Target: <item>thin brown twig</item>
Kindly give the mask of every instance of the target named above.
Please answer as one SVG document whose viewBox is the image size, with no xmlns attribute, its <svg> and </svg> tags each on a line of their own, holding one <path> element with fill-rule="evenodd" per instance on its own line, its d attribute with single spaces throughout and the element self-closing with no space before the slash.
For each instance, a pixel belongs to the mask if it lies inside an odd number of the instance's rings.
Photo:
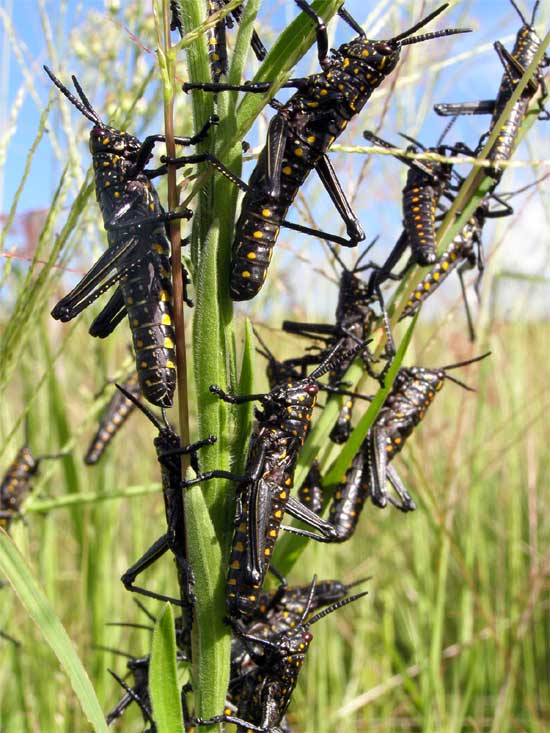
<svg viewBox="0 0 550 733">
<path fill-rule="evenodd" d="M 183 279 L 181 255 L 181 234 L 180 219 L 170 221 L 169 231 L 170 237 L 173 287 L 174 318 L 176 341 L 176 358 L 178 397 L 178 406 L 181 441 L 184 445 L 190 443 L 190 433 L 187 382 L 187 366 L 185 332 L 185 320 L 183 306 Z M 174 136 L 173 111 L 173 91 L 170 99 L 165 98 L 164 109 L 164 116 L 167 157 L 176 158 Z M 169 60 L 171 48 L 169 8 L 167 3 L 163 3 L 163 19 L 164 50 L 168 65 L 168 71 L 172 75 L 171 84 L 173 90 L 175 83 L 174 67 Z M 168 198 L 168 205 L 169 211 L 174 211 L 178 205 L 178 192 L 175 168 L 169 166 L 167 176 Z M 182 471 L 184 476 L 189 464 L 189 458 L 188 454 L 182 454 Z"/>
</svg>

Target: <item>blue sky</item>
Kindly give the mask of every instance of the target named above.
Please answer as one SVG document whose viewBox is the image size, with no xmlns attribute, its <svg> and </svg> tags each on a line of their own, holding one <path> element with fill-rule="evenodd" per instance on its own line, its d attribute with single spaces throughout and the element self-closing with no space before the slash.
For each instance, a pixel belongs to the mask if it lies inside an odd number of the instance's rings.
<svg viewBox="0 0 550 733">
<path fill-rule="evenodd" d="M 50 85 L 41 68 L 48 59 L 36 0 L 4 0 L 4 8 L 11 16 L 17 37 L 25 44 L 33 61 L 33 70 L 36 88 L 42 100 L 46 102 Z M 40 111 L 27 94 L 17 120 L 17 132 L 10 142 L 8 156 L 4 173 L 2 211 L 6 209 L 18 184 L 28 148 L 36 133 Z M 504 0 L 482 0 L 473 3 L 469 21 L 476 26 L 476 32 L 458 40 L 454 47 L 458 51 L 501 37 L 517 27 L 517 19 Z M 26 188 L 21 201 L 21 210 L 41 208 L 47 205 L 57 181 L 58 167 L 53 159 L 47 141 L 42 142 L 33 165 L 33 175 Z M 97 0 L 86 0 L 82 3 L 75 0 L 68 0 L 63 17 L 59 11 L 60 3 L 49 0 L 46 5 L 49 20 L 55 34 L 56 48 L 60 58 L 64 58 L 69 30 L 78 27 L 79 19 L 90 10 L 104 11 L 105 4 Z M 0 115 L 4 131 L 15 98 L 23 81 L 21 69 L 10 47 L 2 25 L 2 84 L 3 98 L 9 101 L 1 105 L 3 111 Z M 484 53 L 479 78 L 468 80 L 467 89 L 471 97 L 474 90 L 489 92 L 495 84 L 482 84 L 483 77 L 491 78 L 493 71 L 498 74 L 498 66 L 493 53 Z M 282 9 L 280 4 L 265 2 L 262 11 L 273 25 L 282 25 L 296 15 L 296 7 L 289 1 Z M 360 21 L 364 21 L 364 2 L 353 0 L 345 5 Z M 347 28 L 340 23 L 336 43 L 350 37 Z M 462 85 L 457 82 L 456 69 L 452 71 L 454 88 L 459 95 Z M 121 33 L 121 43 L 130 43 L 129 38 Z M 66 76 L 75 69 L 62 69 Z M 458 15 L 459 4 L 450 17 Z M 313 54 L 308 60 L 308 66 L 314 58 Z M 55 111 L 50 120 L 55 122 Z M 383 30 L 378 34 L 384 36 Z M 106 22 L 110 22 L 106 14 Z"/>
<path fill-rule="evenodd" d="M 446 124 L 429 110 L 433 102 L 492 98 L 496 91 L 503 70 L 491 45 L 499 38 L 510 48 L 520 20 L 507 0 L 463 0 L 455 3 L 451 11 L 435 21 L 427 30 L 457 25 L 473 27 L 473 33 L 418 45 L 415 49 L 426 47 L 442 63 L 473 51 L 473 56 L 447 67 L 436 80 L 420 66 L 414 70 L 420 75 L 414 83 L 397 88 L 390 101 L 382 135 L 392 142 L 399 142 L 398 131 L 405 130 L 428 144 L 433 144 Z M 4 0 L 4 9 L 12 19 L 16 36 L 27 48 L 25 68 L 31 73 L 40 101 L 38 106 L 27 91 L 17 121 L 17 131 L 9 143 L 6 163 L 0 181 L 3 185 L 2 208 L 4 214 L 19 183 L 28 149 L 36 134 L 40 114 L 48 98 L 52 86 L 41 68 L 43 63 L 52 63 L 60 76 L 68 82 L 71 72 L 93 74 L 93 69 L 75 62 L 74 41 L 83 18 L 93 10 L 99 12 L 94 42 L 101 48 L 102 31 L 118 34 L 120 55 L 134 46 L 131 37 L 114 24 L 107 8 L 127 3 L 67 0 L 64 15 L 60 17 L 59 2 L 45 0 L 46 14 L 53 29 L 57 66 L 48 57 L 36 0 Z M 400 181 L 403 174 L 399 163 L 391 159 L 376 160 L 360 191 L 354 191 L 354 175 L 363 159 L 358 157 L 334 153 L 332 161 L 349 191 L 358 194 L 355 204 L 369 240 L 378 233 L 382 234 L 375 259 L 382 259 L 401 229 Z M 33 163 L 31 174 L 20 201 L 19 212 L 47 208 L 58 181 L 60 168 L 46 136 L 41 143 Z M 23 82 L 23 74 L 2 25 L 2 72 L 0 85 L 5 103 L 0 104 L 0 130 L 6 130 L 11 108 Z M 529 215 L 529 244 L 535 254 L 530 255 L 525 246 L 519 261 L 515 242 L 510 244 L 511 259 L 523 268 L 545 271 L 549 264 L 541 253 L 547 246 L 539 231 L 548 225 L 540 200 Z M 260 19 L 274 30 L 270 39 L 297 15 L 297 7 L 289 0 L 263 0 Z M 349 145 L 362 145 L 361 130 L 377 123 L 383 104 L 373 98 L 354 125 L 350 125 L 338 142 Z M 311 198 L 319 227 L 335 231 L 334 210 L 314 182 L 313 174 L 303 190 Z M 461 139 L 474 147 L 489 119 L 483 117 L 459 119 L 450 136 L 451 142 Z M 319 245 L 299 235 L 292 240 L 288 255 L 279 255 L 292 272 L 291 278 L 300 277 L 300 270 L 293 265 L 294 253 L 299 252 L 316 259 Z M 389 34 L 383 19 L 366 25 L 365 0 L 348 0 L 346 7 L 373 37 L 384 38 Z M 354 35 L 342 22 L 328 26 L 336 46 Z M 437 6 L 437 0 L 416 0 L 413 21 L 425 15 Z M 313 49 L 296 72 L 306 74 L 319 70 Z M 548 141 L 550 126 L 540 122 L 533 138 Z M 530 170 L 517 175 L 507 174 L 506 182 L 534 180 Z M 48 124 L 56 129 L 61 102 L 57 97 Z M 99 112 L 103 113 L 101 80 L 96 79 L 99 95 L 92 96 Z M 549 20 L 550 10 L 542 4 L 538 28 Z M 78 140 L 86 160 L 87 136 L 84 132 Z M 80 126 L 82 122 L 76 110 L 70 109 L 71 121 Z M 402 29 L 410 26 L 410 16 L 403 12 Z M 300 220 L 300 211 L 294 206 L 290 218 L 295 221 Z M 253 145 L 263 133 L 251 132 L 249 139 Z M 387 0 L 382 9 L 395 8 L 396 0 Z M 115 72 L 124 78 L 124 69 L 119 61 Z M 518 158 L 529 158 L 526 150 L 519 150 Z M 370 11 L 379 4 L 373 0 L 367 4 Z M 146 132 L 159 132 L 152 122 Z M 422 93 L 429 87 L 428 104 Z M 144 54 L 145 64 L 151 66 L 150 57 Z M 405 67 L 404 76 L 411 73 L 411 67 Z M 409 9 L 412 3 L 408 0 L 402 4 Z M 538 177 L 547 169 L 534 172 Z"/>
</svg>

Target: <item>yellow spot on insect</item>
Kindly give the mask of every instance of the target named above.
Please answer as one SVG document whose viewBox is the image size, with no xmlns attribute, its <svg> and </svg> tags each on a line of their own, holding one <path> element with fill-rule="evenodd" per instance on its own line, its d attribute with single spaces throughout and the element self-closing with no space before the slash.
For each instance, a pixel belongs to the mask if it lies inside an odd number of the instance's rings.
<svg viewBox="0 0 550 733">
<path fill-rule="evenodd" d="M 287 496 L 287 492 L 283 490 L 283 491 L 280 492 L 279 497 L 282 501 L 286 500 Z"/>
<path fill-rule="evenodd" d="M 231 563 L 231 568 L 236 570 L 240 569 L 240 562 L 237 560 L 236 560 Z"/>
<path fill-rule="evenodd" d="M 159 297 L 160 301 L 165 302 L 167 302 L 169 299 L 169 295 L 167 291 L 163 289 L 162 289 L 159 294 Z"/>
<path fill-rule="evenodd" d="M 311 135 L 307 137 L 307 141 L 308 143 L 312 143 L 315 142 L 316 138 L 314 135 Z"/>
<path fill-rule="evenodd" d="M 387 445 L 386 447 L 386 451 L 389 453 L 393 452 L 393 446 L 391 445 Z"/>
<path fill-rule="evenodd" d="M 266 217 L 270 217 L 272 214 L 271 210 L 266 208 L 262 210 L 262 216 Z"/>
<path fill-rule="evenodd" d="M 274 516 L 276 519 L 280 519 L 282 516 L 282 511 L 280 510 L 278 510 L 274 512 Z"/>
<path fill-rule="evenodd" d="M 109 181 L 106 181 L 105 184 L 104 184 L 106 188 L 109 187 L 111 186 L 109 185 L 111 185 Z"/>
<path fill-rule="evenodd" d="M 110 161 L 104 161 L 102 166 L 106 168 L 110 166 Z"/>
<path fill-rule="evenodd" d="M 261 230 L 257 230 L 253 232 L 253 237 L 256 239 L 261 239 L 263 236 L 263 232 L 259 231 Z"/>
<path fill-rule="evenodd" d="M 132 325 L 133 327 L 137 327 L 139 326 L 139 322 L 138 319 L 133 319 L 132 321 Z"/>
<path fill-rule="evenodd" d="M 294 152 L 296 156 L 301 157 L 303 154 L 303 149 L 298 147 L 299 148 L 296 148 Z"/>
<path fill-rule="evenodd" d="M 311 108 L 317 108 L 319 105 L 319 103 L 315 101 L 311 101 L 307 103 L 307 106 Z"/>
<path fill-rule="evenodd" d="M 269 533 L 268 533 L 270 537 L 276 538 L 277 534 L 277 531 L 273 529 L 271 531 L 270 529 Z"/>
<path fill-rule="evenodd" d="M 120 192 L 116 191 L 115 191 L 113 195 L 114 195 L 115 198 L 119 198 L 120 196 Z"/>
<path fill-rule="evenodd" d="M 213 53 L 211 57 L 213 61 L 218 61 L 220 60 L 220 56 L 216 53 Z"/>
<path fill-rule="evenodd" d="M 368 49 L 364 49 L 362 52 L 362 56 L 364 57 L 368 57 L 370 53 Z"/>
<path fill-rule="evenodd" d="M 234 547 L 235 551 L 239 552 L 243 552 L 244 550 L 244 546 L 242 542 L 238 541 L 235 545 Z"/>
<path fill-rule="evenodd" d="M 234 578 L 230 578 L 227 580 L 227 584 L 231 586 L 235 586 L 236 584 L 236 579 Z M 233 598 L 234 596 L 234 594 L 230 594 L 232 595 Z"/>
<path fill-rule="evenodd" d="M 136 348 L 140 349 L 141 348 L 145 345 L 144 344 L 143 340 L 140 339 L 136 341 Z"/>
<path fill-rule="evenodd" d="M 440 273 L 438 272 L 434 272 L 432 276 L 435 281 L 437 282 L 440 278 Z"/>
<path fill-rule="evenodd" d="M 241 276 L 246 279 L 249 278 L 250 278 L 251 274 L 250 272 L 245 270 L 241 272 Z"/>
<path fill-rule="evenodd" d="M 431 285 L 429 282 L 425 282 L 424 285 L 424 290 L 428 291 L 430 289 Z"/>
<path fill-rule="evenodd" d="M 140 362 L 140 368 L 145 369 L 149 366 L 148 365 L 147 361 L 144 361 L 144 360 Z"/>
<path fill-rule="evenodd" d="M 176 365 L 173 361 L 169 360 L 166 363 L 166 368 L 171 369 L 176 369 Z"/>
<path fill-rule="evenodd" d="M 247 253 L 246 257 L 247 259 L 252 260 L 256 259 L 256 253 L 252 251 L 251 251 Z"/>
<path fill-rule="evenodd" d="M 265 548 L 264 551 L 264 556 L 269 557 L 271 554 L 271 549 L 269 548 Z"/>
<path fill-rule="evenodd" d="M 319 96 L 326 96 L 328 94 L 328 90 L 324 89 L 321 89 L 319 92 Z"/>
<path fill-rule="evenodd" d="M 172 321 L 169 315 L 170 314 L 164 313 L 162 316 L 161 321 L 161 325 L 172 325 Z"/>
<path fill-rule="evenodd" d="M 163 254 L 164 252 L 164 247 L 159 243 L 155 243 L 152 245 L 152 249 L 155 253 L 159 254 Z"/>
<path fill-rule="evenodd" d="M 342 130 L 346 128 L 349 121 L 345 120 L 341 123 L 340 128 Z"/>
<path fill-rule="evenodd" d="M 174 348 L 174 344 L 173 340 L 169 337 L 165 337 L 164 342 L 163 344 L 165 348 L 169 349 L 173 349 Z"/>
<path fill-rule="evenodd" d="M 350 59 L 346 57 L 343 61 L 343 65 L 342 63 L 344 69 L 348 67 L 350 63 Z"/>
<path fill-rule="evenodd" d="M 441 267 L 445 272 L 448 269 L 449 265 L 450 264 L 446 261 L 444 261 L 441 263 Z"/>
<path fill-rule="evenodd" d="M 292 169 L 290 166 L 286 166 L 282 168 L 282 173 L 285 175 L 290 175 L 292 171 Z"/>
<path fill-rule="evenodd" d="M 126 304 L 129 305 L 133 305 L 134 303 L 134 299 L 130 296 L 128 296 L 126 300 Z"/>
</svg>

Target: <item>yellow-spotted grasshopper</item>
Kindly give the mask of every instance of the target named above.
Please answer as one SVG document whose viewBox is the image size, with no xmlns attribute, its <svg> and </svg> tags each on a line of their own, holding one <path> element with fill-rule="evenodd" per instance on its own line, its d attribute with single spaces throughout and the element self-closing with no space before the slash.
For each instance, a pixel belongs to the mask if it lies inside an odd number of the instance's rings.
<svg viewBox="0 0 550 733">
<path fill-rule="evenodd" d="M 446 378 L 470 391 L 474 390 L 447 372 L 453 369 L 480 361 L 490 355 L 487 353 L 481 356 L 435 369 L 420 367 L 408 367 L 399 370 L 391 391 L 346 474 L 344 481 L 336 488 L 329 512 L 329 521 L 338 532 L 336 540 L 322 539 L 326 542 L 345 542 L 354 532 L 364 504 L 369 497 L 376 506 L 383 508 L 387 506 L 388 502 L 404 512 L 412 511 L 417 507 L 391 462 L 402 449 L 407 439 L 422 420 L 437 394 L 442 389 Z M 386 485 L 388 480 L 396 493 L 397 499 L 387 492 Z"/>
<path fill-rule="evenodd" d="M 108 238 L 108 249 L 69 294 L 62 298 L 52 310 L 52 317 L 65 322 L 71 320 L 112 286 L 118 284 L 115 293 L 90 328 L 90 334 L 102 338 L 107 337 L 128 314 L 140 385 L 145 399 L 155 405 L 167 407 L 172 405 L 176 378 L 170 250 L 166 229 L 167 222 L 179 218 L 190 218 L 191 212 L 187 209 L 180 212 L 165 212 L 151 179 L 166 172 L 165 165 L 151 171 L 145 168 L 151 157 L 154 145 L 165 140 L 163 135 L 151 135 L 142 142 L 135 137 L 103 123 L 85 95 L 76 78 L 72 77 L 79 99 L 74 96 L 48 68 L 44 67 L 54 84 L 93 125 L 89 136 L 95 174 L 96 193 Z M 211 125 L 218 121 L 211 117 L 201 131 L 193 137 L 174 138 L 178 145 L 194 145 L 205 138 Z M 205 155 L 187 157 L 189 163 L 204 161 Z M 113 268 L 117 273 L 108 277 Z"/>
<path fill-rule="evenodd" d="M 120 391 L 116 391 L 107 405 L 101 417 L 99 426 L 91 441 L 84 458 L 84 462 L 88 465 L 94 465 L 100 460 L 108 446 L 123 426 L 126 421 L 135 409 L 135 404 Z M 134 372 L 122 385 L 124 390 L 132 394 L 138 401 L 141 397 L 142 393 L 137 372 Z"/>
<path fill-rule="evenodd" d="M 3 477 L 0 487 L 0 527 L 8 531 L 14 518 L 22 518 L 21 510 L 22 504 L 32 490 L 32 481 L 38 472 L 41 461 L 60 458 L 69 454 L 65 453 L 47 454 L 35 457 L 28 446 L 28 431 L 26 426 L 25 444 L 19 451 Z"/>
<path fill-rule="evenodd" d="M 530 22 L 523 14 L 514 0 L 509 0 L 520 17 L 522 24 L 517 34 L 513 49 L 510 53 L 499 41 L 495 42 L 494 47 L 504 68 L 504 73 L 495 99 L 472 102 L 438 104 L 433 107 L 438 115 L 446 116 L 491 114 L 491 121 L 489 131 L 479 143 L 478 152 L 483 148 L 484 141 L 493 128 L 540 47 L 541 41 L 533 26 L 540 0 L 535 1 Z M 539 119 L 550 120 L 550 112 L 543 107 L 548 94 L 544 79 L 544 68 L 550 66 L 550 58 L 546 53 L 535 74 L 514 106 L 508 119 L 500 130 L 497 138 L 488 155 L 488 159 L 495 162 L 495 167 L 487 170 L 499 182 L 503 172 L 497 163 L 509 160 L 515 145 L 518 133 L 531 101 L 539 90 L 541 94 L 538 101 L 540 113 Z"/>
<path fill-rule="evenodd" d="M 318 358 L 323 358 L 327 351 L 337 345 L 351 353 L 355 346 L 366 341 L 370 338 L 378 316 L 373 308 L 374 302 L 379 301 L 387 339 L 384 355 L 386 363 L 380 373 L 375 372 L 371 365 L 374 360 L 367 346 L 361 353 L 362 360 L 369 375 L 382 382 L 395 354 L 395 346 L 388 317 L 380 289 L 373 296 L 369 291 L 367 283 L 359 277 L 359 273 L 372 267 L 371 263 L 361 266 L 361 261 L 376 241 L 375 239 L 365 250 L 352 269 L 348 269 L 336 252 L 332 252 L 342 267 L 338 300 L 334 324 L 325 324 L 284 321 L 282 326 L 284 331 L 306 337 L 325 341 L 325 347 Z M 339 444 L 346 441 L 351 431 L 351 422 L 354 399 L 350 396 L 340 411 L 337 421 L 330 435 L 332 441 Z M 329 374 L 329 385 L 335 388 L 342 384 L 343 377 L 350 365 L 351 359 L 340 361 Z"/>
<path fill-rule="evenodd" d="M 410 37 L 449 7 L 447 2 L 408 30 L 388 40 L 369 40 L 357 22 L 342 8 L 338 13 L 359 35 L 350 42 L 330 51 L 326 26 L 306 0 L 295 0 L 297 6 L 310 17 L 316 26 L 318 57 L 323 72 L 308 77 L 291 79 L 282 86 L 298 90 L 284 105 L 273 99 L 270 103 L 277 111 L 270 123 L 265 146 L 248 184 L 240 181 L 238 185 L 246 192 L 237 224 L 231 263 L 230 295 L 236 301 L 252 299 L 259 291 L 265 280 L 273 249 L 281 226 L 317 236 L 344 246 L 354 246 L 366 237 L 345 196 L 327 155 L 330 146 L 365 105 L 374 91 L 396 67 L 403 46 L 466 31 L 456 28 Z M 285 217 L 300 187 L 313 169 L 315 169 L 346 226 L 348 239 L 286 221 Z M 271 89 L 271 81 L 240 85 L 220 84 L 184 84 L 184 91 L 195 89 L 213 92 L 228 90 L 265 93 Z"/>
<path fill-rule="evenodd" d="M 228 14 L 207 31 L 207 39 L 209 60 L 212 82 L 218 82 L 228 71 L 228 62 L 226 36 L 226 28 L 233 28 L 233 20 L 238 23 L 242 20 L 243 10 L 242 5 L 238 5 Z M 178 30 L 183 39 L 184 32 L 181 8 L 179 0 L 171 0 L 170 4 L 171 12 L 171 30 Z M 261 62 L 265 57 L 267 52 L 257 32 L 253 30 L 250 44 L 257 59 Z M 228 4 L 229 0 L 207 0 L 209 18 L 220 11 Z"/>
<path fill-rule="evenodd" d="M 253 730 L 259 733 L 280 733 L 284 726 L 284 718 L 308 649 L 313 637 L 310 630 L 315 623 L 338 609 L 363 597 L 367 593 L 360 593 L 337 601 L 313 616 L 308 618 L 313 600 L 315 581 L 314 579 L 302 614 L 292 627 L 284 629 L 268 638 L 259 637 L 249 633 L 239 622 L 233 621 L 234 633 L 247 649 L 254 666 L 244 675 L 233 682 L 232 698 L 234 699 L 235 714 L 219 715 L 206 720 L 196 718 L 196 725 L 214 725 L 222 722 L 236 724 L 238 733 L 248 733 Z"/>
<path fill-rule="evenodd" d="M 367 579 L 363 578 L 348 585 L 336 580 L 329 580 L 317 582 L 311 595 L 311 584 L 281 588 L 265 593 L 260 594 L 258 607 L 255 614 L 242 626 L 247 634 L 269 640 L 281 633 L 299 624 L 309 602 L 310 613 L 334 603 L 348 596 L 351 589 Z M 232 638 L 231 655 L 231 669 L 228 700 L 236 704 L 242 685 L 242 679 L 254 666 L 247 647 L 237 635 Z"/>
<path fill-rule="evenodd" d="M 450 195 L 450 191 L 456 190 L 456 186 L 452 181 L 452 164 L 445 162 L 409 159 L 395 153 L 395 157 L 409 167 L 406 184 L 402 192 L 403 220 L 406 243 L 410 247 L 412 260 L 420 266 L 433 265 L 437 260 L 436 244 L 435 213 L 442 195 Z M 422 152 L 433 153 L 443 156 L 449 151 L 453 154 L 464 149 L 462 145 L 450 146 L 439 144 L 432 148 L 421 146 Z M 369 131 L 363 131 L 364 138 L 376 145 L 389 149 L 395 147 Z M 407 148 L 407 152 L 418 153 L 417 146 L 413 144 Z"/>
<path fill-rule="evenodd" d="M 235 526 L 227 580 L 227 607 L 231 617 L 249 616 L 255 612 L 262 584 L 269 568 L 285 584 L 283 579 L 271 565 L 271 556 L 285 513 L 305 522 L 322 535 L 305 530 L 293 530 L 305 536 L 316 539 L 322 536 L 334 536 L 334 528 L 290 495 L 296 463 L 300 450 L 309 431 L 311 418 L 321 386 L 316 380 L 336 366 L 339 359 L 348 359 L 351 355 L 337 345 L 326 358 L 309 376 L 299 380 L 285 382 L 273 388 L 269 393 L 235 396 L 229 395 L 215 385 L 211 386 L 211 391 L 229 404 L 239 404 L 250 401 L 259 401 L 264 409 L 256 411 L 256 421 L 250 441 L 244 476 L 227 473 L 228 477 L 238 482 L 236 502 Z M 354 355 L 365 346 L 361 345 L 354 350 Z"/>
<path fill-rule="evenodd" d="M 422 304 L 432 293 L 436 291 L 451 273 L 456 270 L 459 277 L 467 318 L 470 340 L 475 341 L 475 331 L 466 292 L 463 276 L 466 271 L 476 267 L 479 273 L 475 283 L 475 290 L 478 295 L 484 269 L 484 258 L 482 238 L 486 222 L 490 219 L 511 216 L 514 212 L 508 201 L 517 195 L 539 184 L 540 179 L 513 192 L 501 193 L 497 196 L 494 192 L 486 195 L 472 215 L 433 267 L 415 288 L 402 314 L 401 319 L 414 316 Z M 499 204 L 500 208 L 490 208 L 493 201 Z"/>
</svg>

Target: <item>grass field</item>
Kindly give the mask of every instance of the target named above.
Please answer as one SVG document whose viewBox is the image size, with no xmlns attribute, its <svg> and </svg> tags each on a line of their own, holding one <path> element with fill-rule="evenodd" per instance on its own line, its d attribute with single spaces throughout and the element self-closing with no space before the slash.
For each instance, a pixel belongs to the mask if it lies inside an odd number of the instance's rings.
<svg viewBox="0 0 550 733">
<path fill-rule="evenodd" d="M 478 391 L 472 394 L 449 382 L 397 461 L 399 471 L 419 508 L 409 515 L 367 504 L 353 540 L 340 546 L 310 544 L 289 575 L 289 582 L 308 582 L 313 573 L 350 582 L 367 576 L 368 597 L 315 626 L 312 646 L 290 709 L 292 729 L 305 733 L 322 733 L 335 730 L 439 733 L 547 731 L 550 726 L 550 463 L 547 445 L 550 428 L 550 327 L 546 317 L 528 318 L 533 296 L 547 298 L 549 284 L 529 276 L 523 287 L 498 277 L 507 266 L 505 244 L 545 247 L 544 264 L 548 256 L 548 184 L 539 186 L 527 201 L 541 231 L 527 230 L 519 202 L 515 217 L 491 228 L 485 246 L 492 247 L 480 308 L 476 310 L 477 344 L 468 343 L 461 305 L 451 294 L 418 321 L 404 364 L 444 365 L 491 350 L 491 358 L 456 374 Z M 101 648 L 110 647 L 139 656 L 150 651 L 150 631 L 108 624 L 121 621 L 150 625 L 118 578 L 163 530 L 164 512 L 157 465 L 151 446 L 154 430 L 137 414 L 97 468 L 86 467 L 81 459 L 111 388 L 96 396 L 107 378 L 120 378 L 131 369 L 124 330 L 102 343 L 85 333 L 99 307 L 94 306 L 69 325 L 53 322 L 48 311 L 77 279 L 66 267 L 83 273 L 105 246 L 90 178 L 86 127 L 67 103 L 53 95 L 53 106 L 38 125 L 35 149 L 52 151 L 60 178 L 51 178 L 56 194 L 22 249 L 24 225 L 31 215 L 17 207 L 41 170 L 32 149 L 28 157 L 30 176 L 22 172 L 21 189 L 5 206 L 1 248 L 34 261 L 4 257 L 0 306 L 0 465 L 4 471 L 22 443 L 25 414 L 29 417 L 29 444 L 36 454 L 71 451 L 63 460 L 44 463 L 25 508 L 25 521 L 12 524 L 11 534 L 76 648 L 104 710 L 110 709 L 123 693 L 106 670 L 124 674 L 125 659 Z M 44 46 L 51 64 L 66 81 L 75 69 L 98 109 L 140 135 L 156 130 L 161 102 L 157 73 L 142 46 L 155 47 L 153 24 L 129 2 L 121 11 L 111 2 L 107 10 L 82 12 L 77 30 L 68 35 L 65 57 L 56 47 L 43 9 Z M 0 629 L 20 642 L 19 647 L 0 637 L 0 731 L 8 733 L 77 733 L 90 730 L 61 666 L 9 586 L 0 589 Z M 331 270 L 325 251 L 300 238 L 280 241 L 282 254 L 259 301 L 236 313 L 237 351 L 240 357 L 244 315 L 250 316 L 281 357 L 293 355 L 296 341 L 278 331 L 282 317 L 330 318 L 337 288 L 314 269 Z M 400 128 L 428 135 L 434 130 L 429 111 L 435 92 L 450 94 L 440 65 L 446 54 L 432 48 L 424 56 L 409 54 L 397 77 L 406 81 L 425 60 L 426 77 L 418 84 L 404 83 L 394 98 L 379 94 L 341 144 L 361 145 L 360 130 L 383 123 L 382 134 L 393 140 Z M 368 197 L 355 196 L 358 210 L 373 234 L 382 229 L 387 251 L 400 227 L 398 162 L 384 158 L 367 169 L 359 155 L 337 154 L 337 170 L 352 192 L 361 168 Z M 507 173 L 506 189 L 545 173 L 543 123 L 534 126 L 517 156 L 526 166 Z M 432 9 L 411 0 L 397 18 L 383 2 L 372 6 L 372 22 L 387 22 L 379 36 L 399 31 Z M 326 227 L 325 201 L 313 184 L 297 202 L 293 220 L 301 214 Z M 174 596 L 175 570 L 167 557 L 146 573 L 144 585 Z M 454 8 L 453 23 L 481 26 L 479 2 L 464 2 Z M 508 7 L 491 35 L 482 25 L 483 42 L 515 31 L 518 21 Z M 266 44 L 274 43 L 282 13 L 263 2 Z M 22 82 L 37 95 L 36 109 L 44 111 L 47 86 L 33 57 L 34 80 Z M 28 58 L 21 39 L 3 12 L 8 53 Z M 16 108 L 2 144 L 9 155 L 22 121 Z M 115 730 L 139 731 L 142 716 L 132 708 Z M 177 99 L 183 125 L 178 134 L 188 134 L 193 127 L 187 99 Z M 463 77 L 476 74 L 476 43 L 460 66 Z M 193 437 L 205 432 L 199 407 L 191 403 Z M 495 295 L 497 287 L 514 301 L 506 319 Z M 255 364 L 257 389 L 266 387 L 261 357 Z M 317 68 L 314 52 L 309 52 L 302 74 Z M 120 29 L 125 24 L 140 40 L 140 46 Z M 451 46 L 450 59 L 457 59 L 463 48 Z M 189 364 L 202 362 L 189 348 Z M 199 312 L 206 296 L 198 286 Z M 144 604 L 155 615 L 161 603 Z M 102 44 L 97 40 L 98 23 L 103 23 Z M 25 141 L 24 159 L 34 141 Z M 348 33 L 339 26 L 337 42 Z M 548 25 L 547 8 L 540 20 Z"/>
</svg>

